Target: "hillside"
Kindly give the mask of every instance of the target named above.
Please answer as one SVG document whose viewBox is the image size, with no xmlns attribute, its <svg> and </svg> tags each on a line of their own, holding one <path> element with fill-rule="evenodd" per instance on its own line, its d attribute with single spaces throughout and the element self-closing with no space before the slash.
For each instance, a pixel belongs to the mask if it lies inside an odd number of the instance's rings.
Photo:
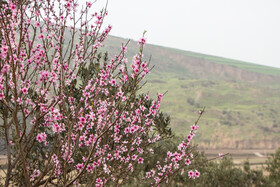
<svg viewBox="0 0 280 187">
<path fill-rule="evenodd" d="M 172 122 L 172 128 L 175 134 L 180 135 L 189 130 L 189 126 L 193 123 L 197 116 L 196 111 L 205 105 L 207 111 L 200 122 L 200 128 L 199 132 L 195 138 L 195 142 L 201 147 L 214 148 L 275 148 L 280 146 L 280 105 L 280 69 L 234 60 L 164 47 L 152 45 L 147 45 L 144 50 L 145 58 L 148 59 L 152 55 L 151 65 L 156 65 L 152 72 L 147 78 L 148 82 L 144 88 L 145 92 L 149 91 L 153 94 L 168 91 L 164 98 L 160 109 L 171 116 Z M 126 43 L 127 40 L 115 37 L 109 37 L 105 43 L 105 49 L 110 52 L 110 55 L 115 55 L 119 50 L 122 43 Z M 138 49 L 136 42 L 130 41 L 128 48 L 129 61 Z"/>
</svg>

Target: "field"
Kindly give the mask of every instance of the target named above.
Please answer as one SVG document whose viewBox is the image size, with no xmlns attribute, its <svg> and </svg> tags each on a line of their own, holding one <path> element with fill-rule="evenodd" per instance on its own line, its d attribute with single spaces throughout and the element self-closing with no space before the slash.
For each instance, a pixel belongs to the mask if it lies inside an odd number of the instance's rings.
<svg viewBox="0 0 280 187">
<path fill-rule="evenodd" d="M 208 159 L 215 158 L 219 153 L 223 153 L 224 154 L 229 153 L 228 157 L 232 157 L 233 159 L 233 161 L 236 167 L 242 167 L 245 161 L 249 161 L 252 170 L 253 169 L 263 170 L 266 165 L 266 161 L 269 155 L 276 152 L 275 151 L 274 149 L 199 149 L 199 151 L 204 152 Z M 216 160 L 219 161 L 219 159 Z"/>
</svg>

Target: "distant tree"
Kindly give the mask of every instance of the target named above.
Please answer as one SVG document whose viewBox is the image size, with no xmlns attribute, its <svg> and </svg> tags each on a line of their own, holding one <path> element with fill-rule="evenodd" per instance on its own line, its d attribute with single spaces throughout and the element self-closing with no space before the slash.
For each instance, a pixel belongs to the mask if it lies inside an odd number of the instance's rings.
<svg viewBox="0 0 280 187">
<path fill-rule="evenodd" d="M 246 187 L 254 186 L 269 186 L 270 184 L 269 182 L 263 174 L 261 170 L 252 170 L 248 161 L 245 162 L 242 169 L 234 165 L 233 159 L 228 157 L 224 157 L 220 160 L 213 160 L 211 161 L 202 153 L 197 152 L 196 158 L 193 162 L 191 166 L 197 168 L 201 172 L 201 176 L 196 181 L 189 180 L 185 180 L 188 178 L 185 176 L 178 176 L 184 179 L 184 184 L 187 184 L 189 186 L 209 187 L 216 186 L 222 186 L 226 187 L 237 186 L 248 186 Z"/>
<path fill-rule="evenodd" d="M 163 94 L 158 94 L 156 99 L 152 100 L 148 94 L 138 95 L 145 77 L 149 72 L 149 62 L 143 58 L 143 48 L 146 42 L 144 36 L 139 41 L 139 53 L 135 55 L 129 68 L 127 62 L 126 53 L 127 49 L 126 44 L 122 45 L 119 54 L 109 60 L 107 53 L 99 53 L 104 41 L 111 30 L 111 26 L 107 26 L 102 32 L 102 23 L 107 13 L 106 8 L 100 12 L 92 12 L 91 8 L 93 4 L 89 2 L 78 12 L 78 1 L 68 0 L 63 1 L 49 0 L 11 0 L 1 4 L 0 15 L 1 50 L 0 59 L 0 116 L 1 127 L 4 133 L 2 138 L 5 143 L 5 152 L 8 161 L 4 179 L 4 186 L 38 186 L 42 185 L 67 186 L 82 184 L 89 186 L 119 185 L 129 183 L 135 176 L 134 172 L 138 169 L 143 167 L 153 155 L 153 148 L 159 144 L 161 140 L 172 135 L 168 126 L 170 119 L 161 114 L 159 109 Z M 170 178 L 185 170 L 192 179 L 199 177 L 200 173 L 193 168 L 189 168 L 189 161 L 193 159 L 190 143 L 198 128 L 197 123 L 204 110 L 201 110 L 198 119 L 192 126 L 185 139 L 178 145 L 176 150 L 167 152 L 163 159 L 156 161 L 156 165 L 150 165 L 146 172 L 141 172 L 143 181 L 156 186 L 167 182 Z"/>
<path fill-rule="evenodd" d="M 268 158 L 267 163 L 267 167 L 266 169 L 269 173 L 269 179 L 275 186 L 280 185 L 280 148 L 278 148 L 274 154 L 273 154 L 269 157 Z"/>
</svg>

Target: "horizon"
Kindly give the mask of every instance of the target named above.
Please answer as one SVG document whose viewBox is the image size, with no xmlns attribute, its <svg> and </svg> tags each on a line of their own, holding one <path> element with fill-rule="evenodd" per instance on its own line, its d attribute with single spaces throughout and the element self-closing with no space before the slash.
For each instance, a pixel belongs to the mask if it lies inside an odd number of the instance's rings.
<svg viewBox="0 0 280 187">
<path fill-rule="evenodd" d="M 264 64 L 257 64 L 259 63 L 245 61 L 241 59 L 231 58 L 232 57 L 227 57 L 216 55 L 204 53 L 202 53 L 194 51 L 181 49 L 175 47 L 165 46 L 157 44 L 154 44 L 147 42 L 147 45 L 150 45 L 158 47 L 173 49 L 178 50 L 194 53 L 210 56 L 221 58 L 232 60 L 239 61 L 245 63 L 247 63 L 255 65 L 263 66 L 273 68 L 279 69 L 280 71 L 280 67 L 276 67 Z M 127 38 L 119 36 L 117 36 L 109 34 L 110 37 L 114 37 L 119 38 L 126 40 L 132 40 L 133 42 L 137 42 L 138 40 Z"/>
</svg>

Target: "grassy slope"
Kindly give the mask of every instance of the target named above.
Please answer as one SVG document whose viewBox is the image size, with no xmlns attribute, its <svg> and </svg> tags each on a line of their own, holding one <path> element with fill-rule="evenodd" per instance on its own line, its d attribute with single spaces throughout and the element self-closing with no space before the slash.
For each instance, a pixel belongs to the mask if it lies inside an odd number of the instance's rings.
<svg viewBox="0 0 280 187">
<path fill-rule="evenodd" d="M 173 131 L 177 134 L 185 134 L 189 130 L 189 126 L 194 122 L 197 116 L 196 110 L 206 105 L 206 112 L 199 124 L 201 128 L 195 139 L 196 142 L 202 147 L 213 148 L 218 147 L 241 148 L 248 148 L 275 147 L 279 146 L 280 133 L 280 69 L 248 63 L 240 61 L 169 48 L 152 45 L 147 45 L 145 49 L 145 56 L 147 60 L 152 54 L 152 65 L 156 65 L 153 71 L 147 78 L 148 82 L 145 86 L 143 92 L 149 92 L 154 95 L 158 92 L 163 92 L 168 91 L 164 98 L 161 108 L 163 112 L 167 113 L 171 116 Z M 105 44 L 105 48 L 113 54 L 117 54 L 121 44 L 127 41 L 116 37 L 110 37 Z M 129 51 L 128 54 L 129 60 L 137 52 L 138 48 L 135 42 L 131 41 L 128 47 Z"/>
<path fill-rule="evenodd" d="M 214 146 L 247 147 L 245 140 L 262 140 L 279 138 L 280 126 L 279 114 L 280 106 L 276 103 L 280 103 L 279 91 L 267 90 L 253 86 L 250 86 L 244 83 L 233 83 L 222 81 L 216 81 L 189 79 L 183 80 L 170 76 L 163 76 L 159 79 L 164 83 L 148 83 L 144 89 L 153 93 L 168 91 L 161 106 L 161 110 L 171 115 L 173 122 L 173 130 L 177 133 L 183 133 L 188 131 L 190 126 L 195 120 L 197 116 L 196 111 L 206 105 L 206 112 L 199 124 L 201 128 L 196 139 L 199 142 L 205 142 L 207 147 Z M 263 143 L 257 142 L 251 142 L 251 147 L 258 147 Z M 271 141 L 268 146 L 273 146 Z M 154 76 L 152 80 L 158 77 Z"/>
</svg>

